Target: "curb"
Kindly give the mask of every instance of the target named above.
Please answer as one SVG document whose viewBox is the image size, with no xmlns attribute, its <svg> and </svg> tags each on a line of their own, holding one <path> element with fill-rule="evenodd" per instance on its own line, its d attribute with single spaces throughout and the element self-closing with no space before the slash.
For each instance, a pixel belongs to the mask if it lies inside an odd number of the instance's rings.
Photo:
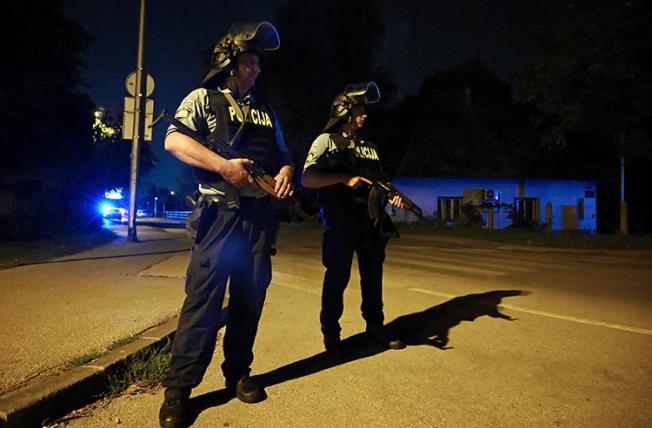
<svg viewBox="0 0 652 428">
<path fill-rule="evenodd" d="M 116 373 L 122 368 L 138 353 L 155 347 L 174 335 L 178 322 L 178 315 L 163 324 L 149 329 L 136 336 L 135 340 L 110 351 L 83 366 L 77 367 L 61 374 L 49 376 L 17 390 L 8 393 L 0 397 L 0 428 L 27 427 L 42 427 L 44 420 L 64 415 L 72 410 L 83 406 L 95 400 L 97 396 L 106 390 L 108 376 Z"/>
</svg>

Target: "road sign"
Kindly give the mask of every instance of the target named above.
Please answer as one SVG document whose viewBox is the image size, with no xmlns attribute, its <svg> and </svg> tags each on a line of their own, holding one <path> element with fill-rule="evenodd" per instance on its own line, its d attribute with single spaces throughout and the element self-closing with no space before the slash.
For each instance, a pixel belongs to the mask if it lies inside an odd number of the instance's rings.
<svg viewBox="0 0 652 428">
<path fill-rule="evenodd" d="M 128 75 L 125 81 L 125 87 L 128 93 L 133 96 L 136 96 L 136 77 L 137 73 L 134 71 Z M 153 77 L 147 72 L 146 81 L 146 92 L 144 96 L 146 97 L 150 96 L 153 92 L 155 87 L 155 83 Z"/>
<path fill-rule="evenodd" d="M 132 139 L 134 134 L 135 99 L 134 97 L 125 97 L 124 100 L 123 123 L 122 129 L 123 133 L 123 139 Z M 144 133 L 143 140 L 148 141 L 152 141 L 152 129 L 150 126 L 153 120 L 154 104 L 154 100 L 150 99 L 146 99 L 145 108 Z"/>
</svg>

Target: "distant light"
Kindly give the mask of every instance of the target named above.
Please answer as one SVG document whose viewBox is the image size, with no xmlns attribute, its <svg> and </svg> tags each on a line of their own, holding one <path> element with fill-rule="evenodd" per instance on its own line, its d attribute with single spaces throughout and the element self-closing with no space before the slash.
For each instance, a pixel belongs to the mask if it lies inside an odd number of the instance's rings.
<svg viewBox="0 0 652 428">
<path fill-rule="evenodd" d="M 100 211 L 104 217 L 108 216 L 109 214 L 114 208 L 112 205 L 107 203 L 104 203 L 100 205 Z"/>
<path fill-rule="evenodd" d="M 170 191 L 170 195 L 174 196 L 175 192 L 174 194 L 174 191 Z"/>
<path fill-rule="evenodd" d="M 122 193 L 123 189 L 121 188 L 116 188 L 105 192 L 105 195 L 104 193 L 106 199 L 114 200 L 118 200 L 123 199 L 123 197 Z"/>
</svg>

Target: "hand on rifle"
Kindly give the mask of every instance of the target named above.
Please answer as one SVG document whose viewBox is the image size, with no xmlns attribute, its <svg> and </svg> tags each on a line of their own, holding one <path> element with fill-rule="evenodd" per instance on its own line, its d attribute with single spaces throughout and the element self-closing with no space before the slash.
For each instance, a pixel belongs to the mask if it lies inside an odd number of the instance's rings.
<svg viewBox="0 0 652 428">
<path fill-rule="evenodd" d="M 225 180 L 237 188 L 242 188 L 248 184 L 258 188 L 258 186 L 253 176 L 247 171 L 246 166 L 255 164 L 252 160 L 244 158 L 235 158 L 233 159 L 227 159 L 222 168 L 219 172 Z"/>
<path fill-rule="evenodd" d="M 360 186 L 364 184 L 371 185 L 373 184 L 373 182 L 366 178 L 361 176 L 352 176 L 343 184 L 345 184 L 349 187 L 356 189 L 360 187 Z"/>
<path fill-rule="evenodd" d="M 390 204 L 395 207 L 402 210 L 407 210 L 409 207 L 407 202 L 402 198 L 400 194 L 395 194 L 389 201 Z"/>
<path fill-rule="evenodd" d="M 275 178 L 275 186 L 274 191 L 279 200 L 293 195 L 293 190 L 292 178 L 293 172 L 291 168 L 285 165 L 279 172 Z"/>
</svg>

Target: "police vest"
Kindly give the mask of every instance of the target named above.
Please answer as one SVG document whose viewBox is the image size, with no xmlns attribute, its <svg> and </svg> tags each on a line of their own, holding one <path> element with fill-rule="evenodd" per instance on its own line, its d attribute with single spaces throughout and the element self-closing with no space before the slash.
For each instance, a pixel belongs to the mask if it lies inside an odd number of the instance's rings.
<svg viewBox="0 0 652 428">
<path fill-rule="evenodd" d="M 252 102 L 242 131 L 238 138 L 237 145 L 233 147 L 241 156 L 252 160 L 269 174 L 275 177 L 281 166 L 281 155 L 276 136 L 276 122 L 270 107 L 260 102 Z M 216 129 L 208 136 L 208 141 L 219 141 L 223 143 L 232 143 L 231 139 L 235 136 L 242 124 L 236 112 L 222 93 L 217 90 L 208 90 L 209 100 L 216 117 Z M 210 185 L 224 181 L 220 174 L 195 167 L 196 177 L 200 183 Z"/>
<path fill-rule="evenodd" d="M 382 176 L 382 167 L 376 145 L 370 142 L 344 136 L 338 133 L 330 134 L 331 139 L 339 149 L 334 153 L 327 153 L 323 164 L 318 167 L 319 171 L 335 173 L 344 173 L 363 176 L 367 175 Z M 325 204 L 335 204 L 366 203 L 370 190 L 368 186 L 362 186 L 357 189 L 353 189 L 343 184 L 337 184 L 328 186 L 319 189 L 319 201 Z M 354 143 L 350 149 L 352 139 Z"/>
</svg>

